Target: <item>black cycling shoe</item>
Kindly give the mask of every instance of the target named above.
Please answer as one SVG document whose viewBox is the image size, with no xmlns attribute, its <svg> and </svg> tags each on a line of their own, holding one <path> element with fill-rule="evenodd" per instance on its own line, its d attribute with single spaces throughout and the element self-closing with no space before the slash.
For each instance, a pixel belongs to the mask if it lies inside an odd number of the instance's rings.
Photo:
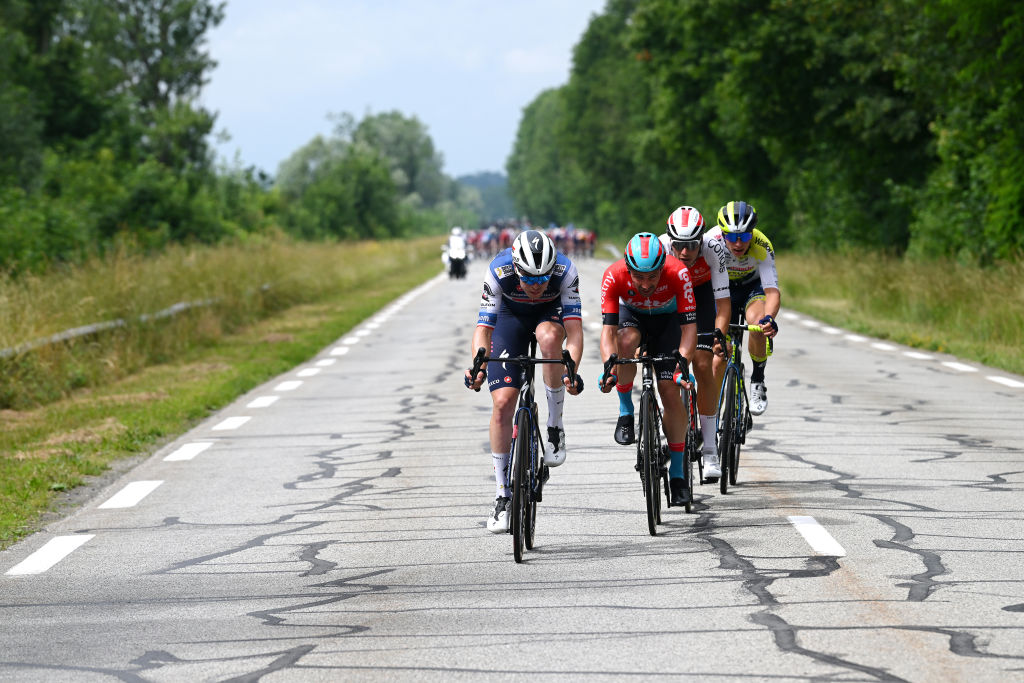
<svg viewBox="0 0 1024 683">
<path fill-rule="evenodd" d="M 614 439 L 618 444 L 627 445 L 634 443 L 635 439 L 634 428 L 634 419 L 632 415 L 621 415 L 618 419 L 614 435 Z"/>
<path fill-rule="evenodd" d="M 671 506 L 682 506 L 692 501 L 692 494 L 684 479 L 675 478 L 670 480 Z"/>
<path fill-rule="evenodd" d="M 550 470 L 548 465 L 541 465 L 540 474 L 534 494 L 533 500 L 538 503 L 542 502 L 542 492 L 544 484 L 550 479 Z"/>
</svg>

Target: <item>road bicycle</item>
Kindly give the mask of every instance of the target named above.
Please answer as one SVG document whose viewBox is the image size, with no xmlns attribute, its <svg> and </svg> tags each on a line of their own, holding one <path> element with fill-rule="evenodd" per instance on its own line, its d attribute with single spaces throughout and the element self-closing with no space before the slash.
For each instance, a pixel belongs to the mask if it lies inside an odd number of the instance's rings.
<svg viewBox="0 0 1024 683">
<path fill-rule="evenodd" d="M 539 426 L 537 406 L 534 389 L 534 369 L 537 364 L 564 364 L 571 385 L 576 385 L 576 370 L 575 363 L 567 350 L 563 350 L 561 359 L 536 358 L 537 342 L 534 336 L 530 341 L 528 355 L 512 357 L 488 357 L 483 347 L 478 348 L 469 377 L 476 377 L 486 363 L 493 361 L 518 366 L 523 374 L 524 380 L 520 388 L 518 402 L 513 424 L 513 435 L 510 448 L 511 456 L 506 474 L 512 490 L 509 530 L 513 537 L 513 551 L 515 562 L 522 563 L 525 549 L 533 549 L 536 524 L 536 504 L 542 502 L 542 487 L 549 477 L 549 467 L 543 463 L 543 440 Z"/>
<path fill-rule="evenodd" d="M 665 361 L 674 361 L 688 373 L 688 365 L 677 349 L 672 355 L 648 355 L 646 335 L 642 335 L 637 358 L 619 359 L 616 354 L 612 354 L 604 364 L 604 377 L 611 376 L 615 365 L 637 364 L 642 366 L 642 384 L 638 420 L 639 433 L 636 440 L 637 448 L 637 465 L 645 498 L 649 534 L 657 535 L 657 525 L 661 523 L 661 489 L 663 484 L 668 507 L 672 506 L 667 464 L 669 459 L 667 449 L 662 447 L 661 413 L 654 389 L 654 363 Z M 692 463 L 689 457 L 684 457 L 684 479 L 692 500 Z M 684 507 L 688 513 L 691 509 L 691 502 L 687 502 Z"/>
<path fill-rule="evenodd" d="M 729 324 L 729 337 L 731 348 L 719 396 L 716 429 L 722 474 L 719 480 L 720 492 L 726 495 L 729 485 L 735 485 L 740 461 L 740 448 L 745 442 L 746 433 L 752 429 L 753 422 L 748 403 L 748 393 L 744 377 L 745 369 L 743 361 L 743 342 L 744 332 L 762 332 L 762 326 L 753 324 L 746 324 L 741 314 L 740 323 Z M 769 338 L 767 349 L 770 356 L 772 345 Z"/>
</svg>

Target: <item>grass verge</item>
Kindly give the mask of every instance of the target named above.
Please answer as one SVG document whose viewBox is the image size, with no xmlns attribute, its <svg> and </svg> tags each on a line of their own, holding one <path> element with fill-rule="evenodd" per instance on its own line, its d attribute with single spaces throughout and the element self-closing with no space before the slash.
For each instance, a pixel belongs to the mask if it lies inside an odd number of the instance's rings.
<svg viewBox="0 0 1024 683">
<path fill-rule="evenodd" d="M 876 251 L 851 251 L 843 253 L 784 253 L 776 255 L 784 306 L 851 330 L 915 347 L 948 353 L 1018 374 L 1024 374 L 1024 263 L 1006 263 L 994 268 L 965 266 L 949 260 L 921 262 L 908 261 Z"/>
<path fill-rule="evenodd" d="M 87 386 L 62 391 L 62 397 L 30 408 L 0 410 L 0 549 L 39 529 L 51 512 L 60 512 L 81 493 L 74 490 L 134 456 L 145 456 L 252 388 L 306 360 L 392 300 L 440 271 L 436 238 L 388 245 L 286 247 L 287 255 L 276 249 L 263 255 L 279 275 L 276 308 L 258 307 L 238 323 L 239 312 L 229 307 L 214 308 L 162 329 L 176 341 L 162 345 L 158 363 L 139 357 L 113 371 L 96 372 L 98 379 Z M 137 339 L 104 338 L 104 352 L 98 352 L 95 343 L 63 351 L 66 363 L 87 366 L 94 362 L 140 355 L 134 348 Z M 272 257 L 299 256 L 294 275 Z M 261 281 L 258 259 L 248 261 L 248 281 Z M 213 263 L 207 286 L 212 289 L 216 264 L 225 254 L 204 253 Z M 225 265 L 229 281 L 239 269 Z M 140 282 L 150 282 L 142 267 Z"/>
</svg>

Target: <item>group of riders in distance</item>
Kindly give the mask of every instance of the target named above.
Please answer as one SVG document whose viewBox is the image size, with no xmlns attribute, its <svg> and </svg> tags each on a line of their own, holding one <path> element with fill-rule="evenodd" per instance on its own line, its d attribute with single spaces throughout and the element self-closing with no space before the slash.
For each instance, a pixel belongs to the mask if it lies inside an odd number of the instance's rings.
<svg viewBox="0 0 1024 683">
<path fill-rule="evenodd" d="M 703 443 L 701 454 L 705 482 L 722 478 L 716 436 L 719 392 L 727 362 L 730 322 L 757 321 L 760 331 L 751 330 L 747 343 L 751 362 L 749 413 L 760 416 L 766 408 L 765 368 L 770 349 L 769 340 L 776 335 L 780 295 L 772 245 L 759 228 L 756 209 L 745 201 L 731 201 L 719 209 L 716 226 L 706 230 L 703 215 L 693 206 L 680 206 L 669 214 L 665 234 L 637 233 L 626 244 L 622 258 L 605 269 L 601 285 L 601 360 L 609 370 L 598 377 L 598 389 L 618 396 L 618 415 L 613 434 L 616 444 L 628 445 L 637 440 L 632 393 L 636 364 L 608 365 L 610 358 L 634 358 L 642 337 L 651 356 L 674 356 L 680 360 L 660 361 L 653 366 L 662 406 L 661 420 L 667 443 L 670 505 L 688 505 L 692 499 L 691 480 L 684 477 L 683 461 L 689 422 L 681 392 L 690 390 L 695 379 L 697 412 Z M 550 233 L 527 226 L 510 238 L 508 246 L 497 251 L 484 275 L 483 294 L 470 350 L 486 349 L 491 360 L 479 372 L 465 371 L 465 386 L 478 391 L 486 381 L 493 404 L 489 430 L 496 490 L 494 505 L 487 518 L 487 527 L 493 533 L 508 533 L 511 513 L 510 464 L 514 414 L 524 372 L 504 369 L 499 358 L 525 356 L 534 338 L 541 358 L 559 359 L 564 345 L 576 368 L 581 363 L 584 344 L 579 277 L 573 258 L 581 255 L 577 241 L 571 238 L 572 250 L 563 249 Z M 542 374 L 547 406 L 546 440 L 543 450 L 543 484 L 550 468 L 565 462 L 567 449 L 562 414 L 564 394 L 576 395 L 583 390 L 583 379 L 555 363 L 544 365 Z M 592 242 L 583 252 L 592 255 Z"/>
</svg>

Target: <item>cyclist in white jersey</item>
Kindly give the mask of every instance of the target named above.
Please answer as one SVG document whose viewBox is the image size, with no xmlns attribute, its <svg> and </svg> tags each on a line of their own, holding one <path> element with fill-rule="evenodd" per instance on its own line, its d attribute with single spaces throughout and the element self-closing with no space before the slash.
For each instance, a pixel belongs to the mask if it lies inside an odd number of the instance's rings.
<svg viewBox="0 0 1024 683">
<path fill-rule="evenodd" d="M 725 367 L 724 358 L 713 355 L 713 349 L 725 356 L 725 340 L 731 313 L 729 278 L 726 262 L 727 250 L 722 240 L 711 239 L 705 232 L 705 222 L 699 211 L 691 206 L 680 206 L 672 212 L 667 220 L 667 230 L 660 238 L 667 250 L 689 268 L 696 302 L 698 342 L 692 364 L 693 374 L 697 381 L 697 411 L 703 439 L 702 457 L 704 464 L 703 472 L 706 480 L 715 481 L 721 476 L 721 472 L 716 441 L 717 399 Z M 714 343 L 708 337 L 714 333 Z"/>
<path fill-rule="evenodd" d="M 721 208 L 717 218 L 718 226 L 708 233 L 709 238 L 723 241 L 727 248 L 726 263 L 730 279 L 730 294 L 732 302 L 732 322 L 738 322 L 740 312 L 744 312 L 746 321 L 761 325 L 764 333 L 750 332 L 748 339 L 748 350 L 753 366 L 751 377 L 750 413 L 760 416 L 767 407 L 766 387 L 764 377 L 767 358 L 767 339 L 775 336 L 778 332 L 777 316 L 781 300 L 773 248 L 770 241 L 757 227 L 757 215 L 753 206 L 743 201 L 732 201 Z"/>
</svg>

